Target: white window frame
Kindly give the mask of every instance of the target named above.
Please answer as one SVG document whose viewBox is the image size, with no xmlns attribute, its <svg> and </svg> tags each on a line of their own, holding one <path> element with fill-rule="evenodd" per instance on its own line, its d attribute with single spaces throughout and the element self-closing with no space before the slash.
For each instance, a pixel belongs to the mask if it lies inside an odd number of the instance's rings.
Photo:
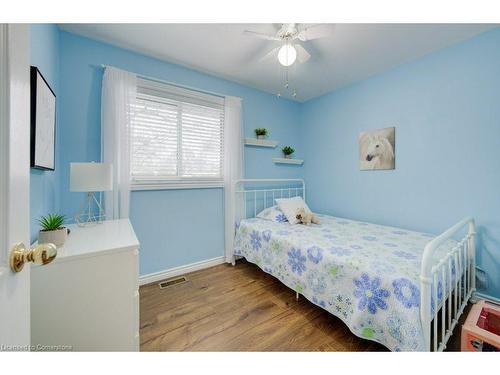
<svg viewBox="0 0 500 375">
<path fill-rule="evenodd" d="M 222 123 L 221 156 L 221 173 L 220 178 L 216 179 L 210 178 L 194 178 L 182 177 L 166 178 L 155 180 L 147 178 L 142 179 L 131 177 L 131 191 L 158 190 L 194 189 L 211 188 L 224 188 L 224 123 Z M 224 97 L 214 94 L 210 94 L 149 79 L 137 77 L 137 89 L 138 95 L 145 93 L 172 100 L 183 102 L 182 98 L 192 103 L 207 104 L 219 106 L 224 110 Z M 178 128 L 182 127 L 182 121 L 178 120 Z M 178 152 L 183 152 L 179 144 Z M 223 111 L 222 113 L 222 118 L 225 116 Z"/>
</svg>

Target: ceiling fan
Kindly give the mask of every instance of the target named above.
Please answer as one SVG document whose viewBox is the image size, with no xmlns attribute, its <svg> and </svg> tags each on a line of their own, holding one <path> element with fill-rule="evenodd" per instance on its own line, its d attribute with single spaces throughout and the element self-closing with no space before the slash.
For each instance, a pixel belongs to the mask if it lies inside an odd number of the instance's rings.
<svg viewBox="0 0 500 375">
<path fill-rule="evenodd" d="M 282 66 L 291 66 L 296 60 L 300 63 L 306 62 L 311 56 L 309 52 L 299 43 L 321 38 L 331 35 L 333 31 L 333 25 L 329 24 L 317 24 L 309 26 L 301 27 L 297 24 L 293 23 L 282 24 L 280 28 L 276 33 L 271 35 L 249 30 L 245 30 L 243 34 L 265 40 L 282 42 L 281 46 L 275 48 L 265 55 L 261 60 L 265 60 L 277 54 L 278 60 Z"/>
</svg>

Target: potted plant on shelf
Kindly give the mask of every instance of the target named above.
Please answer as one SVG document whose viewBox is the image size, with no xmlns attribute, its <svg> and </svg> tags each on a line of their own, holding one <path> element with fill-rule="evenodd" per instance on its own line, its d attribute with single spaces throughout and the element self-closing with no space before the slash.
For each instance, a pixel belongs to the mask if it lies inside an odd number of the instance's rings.
<svg viewBox="0 0 500 375">
<path fill-rule="evenodd" d="M 256 128 L 254 131 L 256 135 L 257 139 L 262 140 L 264 139 L 268 132 L 267 129 L 263 128 Z"/>
<path fill-rule="evenodd" d="M 282 152 L 283 152 L 285 158 L 287 159 L 291 159 L 293 154 L 295 150 L 290 146 L 286 146 L 282 148 Z"/>
<path fill-rule="evenodd" d="M 39 223 L 42 229 L 39 231 L 38 240 L 38 244 L 49 243 L 53 243 L 56 247 L 60 247 L 64 245 L 69 230 L 65 227 L 63 225 L 65 219 L 65 215 L 55 214 L 47 214 L 49 215 L 43 216 L 39 219 Z"/>
</svg>

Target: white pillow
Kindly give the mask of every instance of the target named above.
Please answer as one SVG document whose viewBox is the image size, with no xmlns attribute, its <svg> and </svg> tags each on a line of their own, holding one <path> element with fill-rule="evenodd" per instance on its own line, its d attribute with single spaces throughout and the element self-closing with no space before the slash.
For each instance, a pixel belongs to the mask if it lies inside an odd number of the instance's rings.
<svg viewBox="0 0 500 375">
<path fill-rule="evenodd" d="M 304 208 L 307 213 L 311 213 L 311 211 L 303 199 L 299 196 L 291 198 L 274 199 L 276 202 L 280 210 L 283 212 L 290 224 L 296 224 L 299 222 L 296 218 L 296 213 L 300 208 Z"/>
<path fill-rule="evenodd" d="M 258 214 L 257 217 L 262 219 L 269 220 L 276 222 L 287 222 L 287 218 L 286 217 L 280 209 L 275 205 L 275 206 L 270 207 L 265 209 Z"/>
</svg>

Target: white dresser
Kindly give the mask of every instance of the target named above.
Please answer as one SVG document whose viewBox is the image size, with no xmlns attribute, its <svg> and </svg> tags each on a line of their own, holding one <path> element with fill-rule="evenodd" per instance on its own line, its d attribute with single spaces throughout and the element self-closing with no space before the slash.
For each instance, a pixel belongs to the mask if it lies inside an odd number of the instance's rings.
<svg viewBox="0 0 500 375">
<path fill-rule="evenodd" d="M 91 227 L 82 228 L 75 225 L 70 225 L 71 232 L 63 248 L 58 249 L 58 256 L 51 264 L 44 266 L 33 266 L 31 272 L 31 322 L 32 344 L 40 350 L 50 350 L 50 346 L 71 346 L 73 351 L 139 351 L 139 298 L 138 285 L 139 244 L 129 219 L 107 221 Z"/>
</svg>

